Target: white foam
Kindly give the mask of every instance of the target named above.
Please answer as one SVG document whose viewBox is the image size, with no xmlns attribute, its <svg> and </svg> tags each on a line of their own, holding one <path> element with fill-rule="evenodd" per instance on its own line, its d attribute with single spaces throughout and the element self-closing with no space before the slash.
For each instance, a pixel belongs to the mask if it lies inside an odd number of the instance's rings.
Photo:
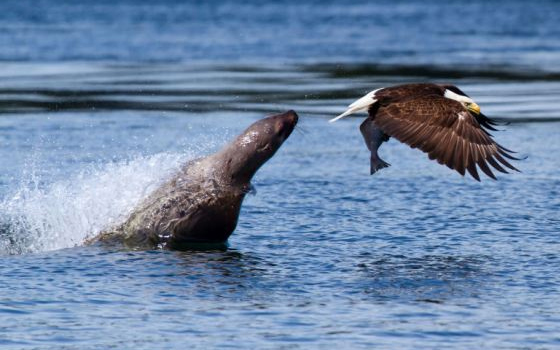
<svg viewBox="0 0 560 350">
<path fill-rule="evenodd" d="M 127 161 L 112 163 L 96 167 L 90 167 L 74 177 L 45 186 L 41 186 L 41 182 L 33 172 L 14 194 L 4 199 L 0 204 L 0 254 L 15 254 L 51 250 L 71 247 L 79 245 L 102 230 L 123 221 L 136 205 L 183 163 L 195 155 L 161 153 L 153 156 L 140 157 Z"/>
</svg>

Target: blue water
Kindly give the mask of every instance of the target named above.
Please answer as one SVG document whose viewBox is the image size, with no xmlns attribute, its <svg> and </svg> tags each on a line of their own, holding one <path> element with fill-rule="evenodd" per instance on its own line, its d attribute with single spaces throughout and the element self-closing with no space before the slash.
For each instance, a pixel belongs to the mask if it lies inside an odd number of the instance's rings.
<svg viewBox="0 0 560 350">
<path fill-rule="evenodd" d="M 560 5 L 555 0 L 530 3 L 523 1 L 417 1 L 302 1 L 286 0 L 267 3 L 259 1 L 137 1 L 133 0 L 107 1 L 4 0 L 0 5 L 0 61 L 33 61 L 182 62 L 196 60 L 220 61 L 229 63 L 248 62 L 259 64 L 267 62 L 361 62 L 387 64 L 395 63 L 453 65 L 507 65 L 559 71 L 560 67 L 560 30 L 557 24 L 560 20 Z"/>
<path fill-rule="evenodd" d="M 0 348 L 5 349 L 182 349 L 186 348 L 497 349 L 560 349 L 560 264 L 558 236 L 560 232 L 560 137 L 560 45 L 558 27 L 560 5 L 556 2 L 375 2 L 321 2 L 289 1 L 266 4 L 217 1 L 192 4 L 181 2 L 6 1 L 0 2 L 0 266 Z M 300 124 L 276 155 L 257 173 L 253 182 L 258 193 L 247 197 L 227 250 L 178 252 L 126 250 L 122 247 L 84 247 L 83 240 L 124 219 L 133 207 L 187 160 L 213 152 L 260 117 L 291 108 L 300 113 Z M 512 122 L 494 134 L 498 142 L 529 158 L 514 164 L 523 172 L 475 182 L 428 160 L 424 154 L 392 140 L 379 153 L 393 166 L 369 177 L 369 155 L 357 130 L 362 117 L 326 123 L 352 100 L 371 89 L 409 81 L 453 81 L 475 99 L 486 115 Z"/>
</svg>

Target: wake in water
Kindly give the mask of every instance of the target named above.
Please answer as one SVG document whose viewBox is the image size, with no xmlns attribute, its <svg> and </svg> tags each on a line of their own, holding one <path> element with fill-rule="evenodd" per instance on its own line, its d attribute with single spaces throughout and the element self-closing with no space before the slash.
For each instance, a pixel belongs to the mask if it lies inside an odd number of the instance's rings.
<svg viewBox="0 0 560 350">
<path fill-rule="evenodd" d="M 172 154 L 164 153 L 88 168 L 73 178 L 42 186 L 38 177 L 32 172 L 13 195 L 7 197 L 0 202 L 0 254 L 18 254 L 66 248 L 76 246 L 104 229 L 119 223 L 132 211 L 134 207 L 182 164 L 196 155 L 192 153 Z"/>
</svg>

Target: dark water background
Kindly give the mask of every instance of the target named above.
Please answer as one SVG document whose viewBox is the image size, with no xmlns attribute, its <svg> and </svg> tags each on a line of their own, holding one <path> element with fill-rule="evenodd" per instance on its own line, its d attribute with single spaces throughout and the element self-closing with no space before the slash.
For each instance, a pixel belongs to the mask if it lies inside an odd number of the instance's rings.
<svg viewBox="0 0 560 350">
<path fill-rule="evenodd" d="M 447 1 L 336 2 L 332 1 L 229 2 L 47 1 L 4 1 L 0 3 L 0 348 L 5 349 L 315 348 L 446 349 L 560 349 L 560 243 L 559 153 L 560 149 L 560 2 Z M 291 108 L 301 115 L 299 127 L 272 160 L 263 167 L 254 180 L 258 193 L 245 199 L 238 227 L 227 251 L 133 251 L 82 246 L 82 240 L 123 219 L 137 203 L 186 160 L 213 152 L 259 117 Z M 362 118 L 326 123 L 357 97 L 374 88 L 410 81 L 443 81 L 456 83 L 480 104 L 486 115 L 512 122 L 496 135 L 498 142 L 529 157 L 516 164 L 523 172 L 477 183 L 427 160 L 426 156 L 394 141 L 382 146 L 381 155 L 393 166 L 369 177 L 368 155 L 357 130 Z"/>
</svg>

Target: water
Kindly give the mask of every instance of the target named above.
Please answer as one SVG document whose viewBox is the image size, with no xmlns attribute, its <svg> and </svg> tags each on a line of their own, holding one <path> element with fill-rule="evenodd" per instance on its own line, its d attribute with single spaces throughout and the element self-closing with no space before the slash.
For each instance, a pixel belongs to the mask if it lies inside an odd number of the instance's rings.
<svg viewBox="0 0 560 350">
<path fill-rule="evenodd" d="M 19 2 L 0 3 L 0 248 L 0 346 L 4 349 L 304 348 L 459 349 L 555 349 L 560 347 L 559 270 L 560 194 L 559 157 L 560 79 L 557 20 L 560 4 L 544 1 L 532 6 L 521 2 L 447 2 L 345 3 L 279 2 L 264 5 L 218 1 L 201 4 L 114 2 Z M 136 204 L 187 160 L 213 152 L 261 116 L 291 108 L 301 114 L 298 128 L 253 180 L 258 194 L 246 197 L 238 226 L 225 251 L 143 251 L 83 246 L 83 240 L 126 217 Z M 455 82 L 480 104 L 485 114 L 512 122 L 495 135 L 498 142 L 529 157 L 515 164 L 522 172 L 480 182 L 463 178 L 394 140 L 383 146 L 380 154 L 393 166 L 369 177 L 369 156 L 357 129 L 362 117 L 328 124 L 351 100 L 372 89 L 403 82 L 428 80 Z"/>
<path fill-rule="evenodd" d="M 107 1 L 5 0 L 0 5 L 0 59 L 10 61 L 62 61 L 181 62 L 193 60 L 235 62 L 344 62 L 352 61 L 390 64 L 405 63 L 409 64 L 522 66 L 547 70 L 559 70 L 560 30 L 557 25 L 560 15 L 557 1 L 543 1 L 529 5 L 524 1 L 461 1 L 377 1 L 300 1 L 288 0 L 265 3 L 258 1 L 231 1 L 217 0 L 200 2 L 164 1 L 153 2 L 128 0 Z"/>
</svg>

